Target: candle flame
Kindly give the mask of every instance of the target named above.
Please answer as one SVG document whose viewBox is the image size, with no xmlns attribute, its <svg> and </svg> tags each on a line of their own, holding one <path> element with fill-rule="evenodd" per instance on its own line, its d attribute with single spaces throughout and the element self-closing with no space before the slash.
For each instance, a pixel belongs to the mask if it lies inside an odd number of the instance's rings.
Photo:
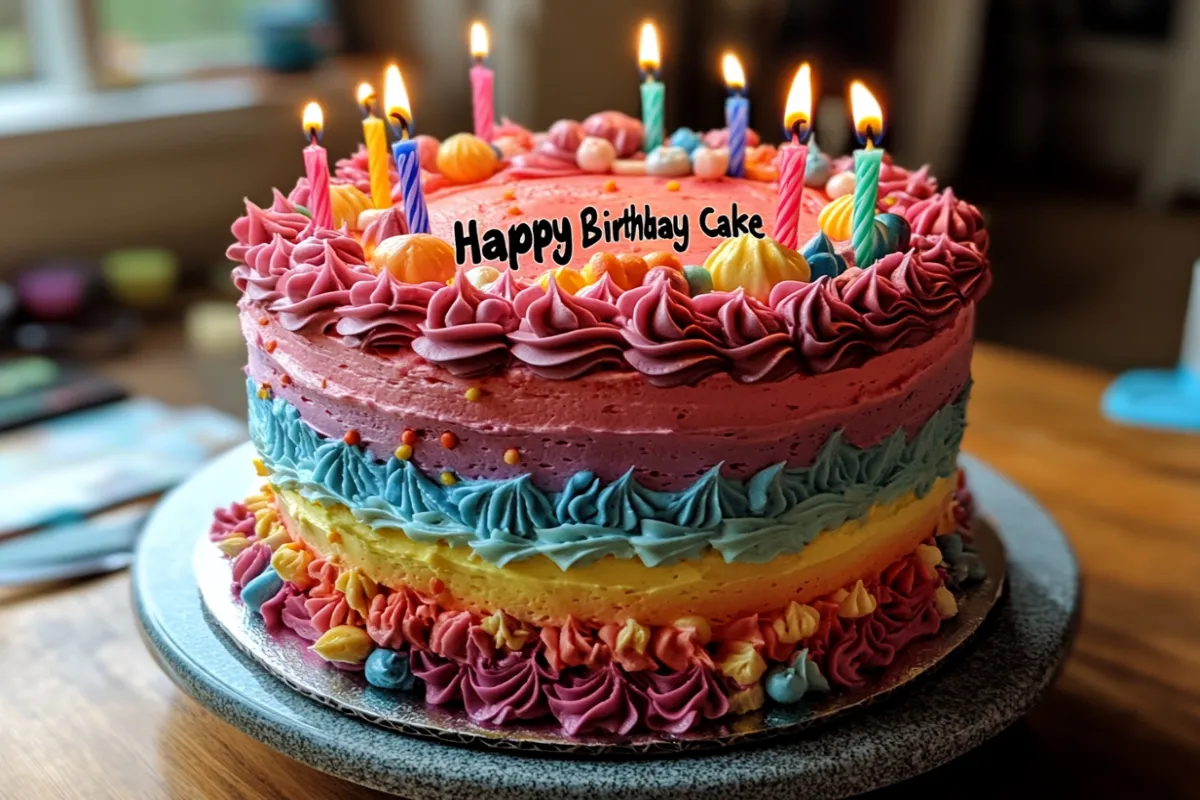
<svg viewBox="0 0 1200 800">
<path fill-rule="evenodd" d="M 471 24 L 469 38 L 471 55 L 477 59 L 482 59 L 487 57 L 489 52 L 489 42 L 488 31 L 486 27 L 482 22 L 476 21 Z"/>
<path fill-rule="evenodd" d="M 404 82 L 398 67 L 394 64 L 388 66 L 385 72 L 385 86 L 384 95 L 385 111 L 388 119 L 392 124 L 406 130 L 411 123 L 412 117 L 410 102 Z"/>
<path fill-rule="evenodd" d="M 813 96 L 811 69 L 810 65 L 806 62 L 800 65 L 792 82 L 785 105 L 784 125 L 789 135 L 796 134 L 802 140 L 806 139 L 810 128 L 812 116 Z"/>
<path fill-rule="evenodd" d="M 324 120 L 322 108 L 317 102 L 310 102 L 304 107 L 302 118 L 302 124 L 306 135 L 312 143 L 316 143 L 320 138 L 323 132 Z"/>
<path fill-rule="evenodd" d="M 861 142 L 872 145 L 877 145 L 882 138 L 883 128 L 883 114 L 882 109 L 878 101 L 862 82 L 856 80 L 850 84 L 850 101 L 852 114 L 854 121 L 856 134 Z"/>
<path fill-rule="evenodd" d="M 661 62 L 659 43 L 657 32 L 653 22 L 646 21 L 641 28 L 638 58 L 639 66 L 646 72 L 653 72 L 658 70 Z"/>
<path fill-rule="evenodd" d="M 356 97 L 358 104 L 366 110 L 376 102 L 376 94 L 372 84 L 363 82 L 358 85 L 356 92 Z"/>
<path fill-rule="evenodd" d="M 746 82 L 745 74 L 742 66 L 739 60 L 735 54 L 731 52 L 727 52 L 723 54 L 722 63 L 722 70 L 725 83 L 730 90 L 739 91 L 745 88 Z"/>
</svg>

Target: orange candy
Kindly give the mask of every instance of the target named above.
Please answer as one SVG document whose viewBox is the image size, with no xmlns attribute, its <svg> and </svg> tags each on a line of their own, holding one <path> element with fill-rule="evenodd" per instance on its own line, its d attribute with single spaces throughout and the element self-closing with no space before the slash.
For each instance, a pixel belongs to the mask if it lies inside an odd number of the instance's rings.
<svg viewBox="0 0 1200 800">
<path fill-rule="evenodd" d="M 649 268 L 647 261 L 637 254 L 625 253 L 618 256 L 626 278 L 626 284 L 621 284 L 623 288 L 628 289 L 641 285 Z"/>
<path fill-rule="evenodd" d="M 623 289 L 633 288 L 626 285 L 626 278 L 623 266 L 617 257 L 611 253 L 605 252 L 599 252 L 593 254 L 585 266 L 581 269 L 581 274 L 587 285 L 591 285 L 601 280 L 607 273 L 615 284 Z"/>
<path fill-rule="evenodd" d="M 444 449 L 454 449 L 459 443 L 458 437 L 454 433 L 447 431 L 440 435 L 439 440 Z"/>
<path fill-rule="evenodd" d="M 675 253 L 668 251 L 657 251 L 647 255 L 645 259 L 648 268 L 661 267 L 667 267 L 682 272 L 683 265 L 680 259 Z"/>
<path fill-rule="evenodd" d="M 417 434 L 412 428 L 407 428 L 403 432 L 401 438 L 402 444 L 413 446 L 417 443 Z"/>
<path fill-rule="evenodd" d="M 348 445 L 353 446 L 359 445 L 361 441 L 361 437 L 358 431 L 354 429 L 350 429 L 345 434 L 343 438 L 344 442 Z"/>
</svg>

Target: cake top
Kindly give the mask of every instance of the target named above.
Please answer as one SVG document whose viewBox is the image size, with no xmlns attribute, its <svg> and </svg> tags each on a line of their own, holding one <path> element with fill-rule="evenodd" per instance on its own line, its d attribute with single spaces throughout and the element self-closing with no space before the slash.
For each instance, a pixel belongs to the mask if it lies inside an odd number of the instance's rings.
<svg viewBox="0 0 1200 800">
<path fill-rule="evenodd" d="M 317 178 L 328 191 L 315 193 L 308 177 L 263 208 L 246 200 L 246 214 L 234 223 L 233 277 L 246 302 L 277 318 L 283 328 L 309 336 L 327 336 L 386 360 L 419 358 L 468 380 L 510 369 L 525 369 L 546 380 L 586 379 L 595 373 L 619 372 L 661 387 L 692 385 L 718 374 L 748 384 L 859 366 L 879 354 L 925 342 L 984 294 L 990 284 L 987 233 L 979 210 L 938 185 L 926 166 L 913 172 L 897 165 L 881 150 L 868 148 L 866 158 L 830 158 L 816 146 L 762 144 L 754 130 L 695 132 L 682 127 L 647 154 L 643 122 L 611 110 L 534 133 L 506 119 L 493 127 L 491 139 L 461 133 L 440 142 L 422 135 L 396 144 L 395 159 L 374 162 L 368 146 L 337 162 L 333 175 Z M 731 177 L 731 146 L 743 148 L 741 177 Z M 858 188 L 875 182 L 874 204 Z"/>
</svg>

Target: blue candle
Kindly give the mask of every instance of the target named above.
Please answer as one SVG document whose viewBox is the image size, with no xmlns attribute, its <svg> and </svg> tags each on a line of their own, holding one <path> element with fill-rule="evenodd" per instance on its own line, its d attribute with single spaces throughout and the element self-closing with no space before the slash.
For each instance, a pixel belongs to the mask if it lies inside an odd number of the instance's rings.
<svg viewBox="0 0 1200 800">
<path fill-rule="evenodd" d="M 874 229 L 880 174 L 884 151 L 878 145 L 882 137 L 883 125 L 883 115 L 881 107 L 869 90 L 860 81 L 853 81 L 850 88 L 851 107 L 857 135 L 865 147 L 854 152 L 854 163 L 856 179 L 852 211 L 852 242 L 856 266 L 866 269 L 882 254 L 876 252 Z"/>
<path fill-rule="evenodd" d="M 393 65 L 387 68 L 385 75 L 385 104 L 388 118 L 399 138 L 393 145 L 393 156 L 396 161 L 402 193 L 404 210 L 410 233 L 430 233 L 428 213 L 423 194 L 419 154 L 417 143 L 411 136 L 412 115 L 407 93 L 398 68 Z"/>
<path fill-rule="evenodd" d="M 639 63 L 644 79 L 640 87 L 644 133 L 644 141 L 643 150 L 647 153 L 662 145 L 665 133 L 665 85 L 656 78 L 661 61 L 658 39 L 653 23 L 647 22 L 642 25 L 639 48 Z"/>
<path fill-rule="evenodd" d="M 745 75 L 739 60 L 733 53 L 726 53 L 723 58 L 723 71 L 726 84 L 731 94 L 726 100 L 725 105 L 726 126 L 728 133 L 729 165 L 727 171 L 729 177 L 744 178 L 745 153 L 749 116 L 749 100 L 744 96 L 745 82 Z"/>
</svg>

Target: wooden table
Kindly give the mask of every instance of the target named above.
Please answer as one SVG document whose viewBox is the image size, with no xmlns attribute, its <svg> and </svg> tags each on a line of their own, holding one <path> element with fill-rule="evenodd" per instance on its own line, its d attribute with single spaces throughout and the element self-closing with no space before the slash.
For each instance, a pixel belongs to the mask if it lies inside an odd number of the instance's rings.
<svg viewBox="0 0 1200 800">
<path fill-rule="evenodd" d="M 1108 377 L 1099 372 L 981 345 L 974 362 L 976 381 L 965 447 L 1026 486 L 1063 525 L 1079 555 L 1085 575 L 1084 612 L 1077 644 L 1055 688 L 1028 718 L 991 743 L 952 764 L 901 788 L 987 797 L 1040 796 L 1200 796 L 1200 438 L 1121 429 L 1100 418 L 1097 401 Z M 140 640 L 131 611 L 128 576 L 121 574 L 68 587 L 44 587 L 0 596 L 0 797 L 373 797 L 377 794 L 323 775 L 255 742 L 198 707 L 159 670 Z M 122 364 L 110 372 L 152 391 L 157 385 L 179 397 L 190 376 L 178 360 L 161 357 L 167 345 L 159 343 L 141 365 L 153 364 L 152 375 Z"/>
</svg>

